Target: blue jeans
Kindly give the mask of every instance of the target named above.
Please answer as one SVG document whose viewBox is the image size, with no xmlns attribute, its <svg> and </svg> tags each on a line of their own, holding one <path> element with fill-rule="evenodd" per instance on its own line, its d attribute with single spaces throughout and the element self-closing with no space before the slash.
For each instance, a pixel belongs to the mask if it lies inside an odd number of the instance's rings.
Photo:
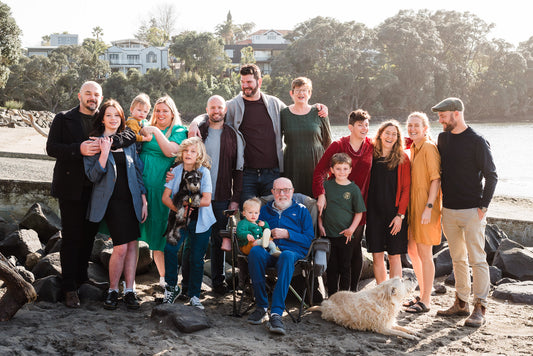
<svg viewBox="0 0 533 356">
<path fill-rule="evenodd" d="M 241 208 L 244 201 L 253 197 L 257 197 L 266 196 L 272 194 L 271 190 L 273 185 L 273 181 L 281 176 L 278 168 L 266 169 L 250 169 L 246 168 L 243 173 L 243 187 L 241 195 Z"/>
<path fill-rule="evenodd" d="M 186 237 L 183 252 L 182 287 L 189 297 L 199 297 L 200 295 L 204 271 L 204 258 L 209 244 L 209 240 L 211 233 L 211 228 L 204 232 L 200 233 L 195 233 L 197 220 L 194 220 L 190 222 L 185 231 Z"/>
<path fill-rule="evenodd" d="M 229 201 L 212 201 L 212 206 L 215 217 L 217 221 L 212 227 L 211 238 L 211 278 L 213 287 L 221 286 L 225 280 L 225 270 L 224 266 L 225 258 L 225 252 L 221 250 L 222 240 L 220 236 L 220 231 L 226 228 L 228 218 L 223 214 L 224 210 L 227 210 L 229 205 Z"/>
<path fill-rule="evenodd" d="M 271 313 L 275 313 L 282 315 L 285 308 L 285 301 L 293 274 L 296 261 L 306 256 L 287 250 L 283 251 L 279 257 L 273 257 L 261 246 L 254 246 L 251 250 L 248 256 L 248 267 L 253 287 L 255 300 L 258 307 L 268 308 L 268 297 L 265 284 L 265 273 L 267 268 L 275 266 L 277 270 L 277 281 L 272 296 L 272 300 Z"/>
<path fill-rule="evenodd" d="M 185 229 L 179 229 L 182 237 L 178 242 L 178 244 L 174 246 L 168 243 L 166 243 L 164 250 L 165 276 L 165 281 L 168 285 L 173 287 L 177 285 L 179 265 L 178 255 L 180 248 L 182 244 L 185 239 Z"/>
</svg>

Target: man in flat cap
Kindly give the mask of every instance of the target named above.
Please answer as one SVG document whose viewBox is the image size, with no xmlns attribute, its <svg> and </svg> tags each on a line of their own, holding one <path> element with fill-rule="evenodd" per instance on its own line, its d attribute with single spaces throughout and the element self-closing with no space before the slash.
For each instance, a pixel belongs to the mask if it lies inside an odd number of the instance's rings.
<svg viewBox="0 0 533 356">
<path fill-rule="evenodd" d="M 442 101 L 432 108 L 432 112 L 437 112 L 444 131 L 438 135 L 438 147 L 441 157 L 441 181 L 443 196 L 442 225 L 444 233 L 448 241 L 450 254 L 452 259 L 455 278 L 456 297 L 455 302 L 449 309 L 437 311 L 437 315 L 444 316 L 460 315 L 469 316 L 469 307 L 468 302 L 471 290 L 469 263 L 472 267 L 473 279 L 474 309 L 465 322 L 465 326 L 479 327 L 485 323 L 485 313 L 490 285 L 489 269 L 484 249 L 485 243 L 486 212 L 495 190 L 497 179 L 497 175 L 489 143 L 464 122 L 464 104 L 460 99 L 451 97 Z M 481 183 L 484 177 L 486 183 Z"/>
</svg>

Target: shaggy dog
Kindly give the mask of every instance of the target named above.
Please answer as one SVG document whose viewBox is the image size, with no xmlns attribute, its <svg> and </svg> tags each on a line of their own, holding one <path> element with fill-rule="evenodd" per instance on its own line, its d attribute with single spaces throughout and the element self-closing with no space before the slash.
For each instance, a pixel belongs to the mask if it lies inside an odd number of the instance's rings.
<svg viewBox="0 0 533 356">
<path fill-rule="evenodd" d="M 173 196 L 172 201 L 177 210 L 177 212 L 170 210 L 168 218 L 167 229 L 165 233 L 167 241 L 170 245 L 176 246 L 181 237 L 180 229 L 185 227 L 187 224 L 188 211 L 189 207 L 199 207 L 201 199 L 201 180 L 202 174 L 196 170 L 184 173 L 183 180 L 185 185 Z"/>
<path fill-rule="evenodd" d="M 387 335 L 395 335 L 414 340 L 418 339 L 415 333 L 403 327 L 396 325 L 396 317 L 402 306 L 403 299 L 408 296 L 409 288 L 405 285 L 412 283 L 397 277 L 387 280 L 374 288 L 357 292 L 340 291 L 332 295 L 319 306 L 311 309 L 322 311 L 322 319 L 334 322 L 342 326 L 352 329 L 365 331 L 368 330 Z"/>
</svg>

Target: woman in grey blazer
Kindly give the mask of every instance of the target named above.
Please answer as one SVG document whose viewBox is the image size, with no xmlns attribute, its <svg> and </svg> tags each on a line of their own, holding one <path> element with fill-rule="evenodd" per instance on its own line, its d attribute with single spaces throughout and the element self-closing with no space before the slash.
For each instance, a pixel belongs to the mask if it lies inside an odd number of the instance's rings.
<svg viewBox="0 0 533 356">
<path fill-rule="evenodd" d="M 110 287 L 103 308 L 114 310 L 118 307 L 119 287 L 120 276 L 124 273 L 126 285 L 123 299 L 129 309 L 139 309 L 139 303 L 133 289 L 138 255 L 137 239 L 140 235 L 139 224 L 147 218 L 147 209 L 146 192 L 142 178 L 142 167 L 134 145 L 111 151 L 111 141 L 110 136 L 125 129 L 125 119 L 123 110 L 116 100 L 108 100 L 102 106 L 95 120 L 95 130 L 92 134 L 97 136 L 101 151 L 97 156 L 84 157 L 85 172 L 90 181 L 94 184 L 88 211 L 88 219 L 92 222 L 101 222 L 104 218 L 110 232 L 113 243 L 113 250 L 109 263 L 109 271 Z"/>
</svg>

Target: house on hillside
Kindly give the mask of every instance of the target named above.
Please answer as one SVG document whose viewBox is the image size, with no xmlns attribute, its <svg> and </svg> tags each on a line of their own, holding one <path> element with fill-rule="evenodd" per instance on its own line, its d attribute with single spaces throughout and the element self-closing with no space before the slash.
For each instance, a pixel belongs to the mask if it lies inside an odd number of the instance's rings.
<svg viewBox="0 0 533 356">
<path fill-rule="evenodd" d="M 51 34 L 50 37 L 50 41 L 49 45 L 45 45 L 30 47 L 27 48 L 27 56 L 30 57 L 35 55 L 48 57 L 49 54 L 60 46 L 69 45 L 78 45 L 78 34 Z"/>
<path fill-rule="evenodd" d="M 289 42 L 283 37 L 291 32 L 288 30 L 272 30 L 260 30 L 253 33 L 246 39 L 237 43 L 224 46 L 225 53 L 231 60 L 232 64 L 238 67 L 241 61 L 241 50 L 246 47 L 251 46 L 253 49 L 256 63 L 260 68 L 263 74 L 269 74 L 271 71 L 271 65 L 273 58 L 287 48 Z"/>
<path fill-rule="evenodd" d="M 144 75 L 149 69 L 165 69 L 169 68 L 168 57 L 168 47 L 154 47 L 145 42 L 135 39 L 126 39 L 111 42 L 113 43 L 100 58 L 109 62 L 110 67 L 113 72 L 119 71 L 125 73 L 131 68 L 135 68 Z"/>
</svg>

